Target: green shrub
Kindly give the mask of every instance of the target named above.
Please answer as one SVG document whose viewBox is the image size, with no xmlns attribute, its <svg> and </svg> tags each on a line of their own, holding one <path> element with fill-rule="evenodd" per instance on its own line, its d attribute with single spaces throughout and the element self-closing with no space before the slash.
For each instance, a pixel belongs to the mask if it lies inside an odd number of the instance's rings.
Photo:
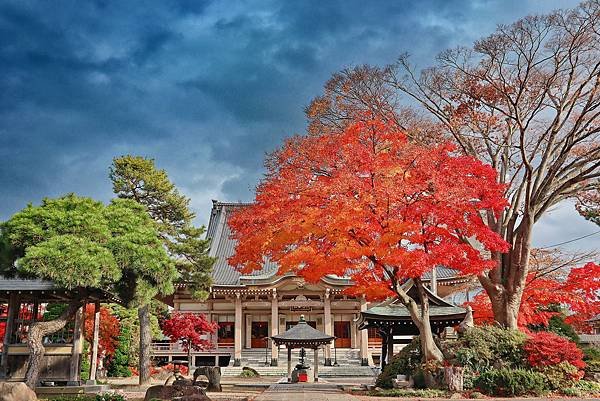
<svg viewBox="0 0 600 401">
<path fill-rule="evenodd" d="M 514 369 L 502 368 L 500 369 L 494 369 L 486 371 L 476 378 L 475 385 L 478 389 L 487 394 L 495 396 L 516 396 L 533 395 L 538 396 L 544 394 L 548 389 L 545 377 L 542 373 L 524 369 Z"/>
<path fill-rule="evenodd" d="M 474 399 L 480 399 L 486 397 L 481 392 L 475 391 L 470 393 L 469 398 Z"/>
<path fill-rule="evenodd" d="M 589 346 L 591 347 L 586 347 L 582 349 L 584 354 L 584 358 L 583 358 L 585 362 L 592 361 L 600 361 L 600 347 L 594 346 Z"/>
<path fill-rule="evenodd" d="M 524 360 L 523 345 L 527 339 L 526 335 L 520 331 L 516 330 L 510 330 L 492 326 L 477 326 L 468 331 L 456 341 L 447 343 L 445 349 L 446 358 L 451 364 L 467 368 L 472 372 L 484 372 L 491 369 L 508 368 L 524 368 Z"/>
<path fill-rule="evenodd" d="M 372 391 L 368 394 L 372 396 L 389 397 L 398 397 L 421 398 L 445 398 L 449 396 L 448 392 L 443 390 L 431 389 L 385 389 L 387 390 Z"/>
<path fill-rule="evenodd" d="M 571 387 L 569 387 L 562 389 L 562 393 L 567 396 L 576 397 L 595 396 L 600 395 L 600 383 L 592 381 L 584 380 L 580 380 Z"/>
<path fill-rule="evenodd" d="M 255 370 L 249 367 L 243 367 L 242 371 L 239 376 L 240 377 L 248 378 L 253 377 L 258 377 L 259 375 L 259 373 Z"/>
<path fill-rule="evenodd" d="M 583 359 L 586 364 L 585 371 L 586 375 L 592 376 L 595 373 L 600 373 L 600 347 L 594 346 L 589 347 L 582 348 L 584 355 Z"/>
<path fill-rule="evenodd" d="M 109 361 L 107 367 L 107 375 L 110 377 L 130 377 L 132 374 L 129 368 L 131 363 L 129 355 L 130 351 L 129 351 L 132 346 L 132 336 L 130 330 L 127 326 L 123 325 L 118 339 L 118 345 L 114 355 Z"/>
<path fill-rule="evenodd" d="M 549 320 L 547 330 L 555 333 L 562 336 L 567 338 L 579 345 L 580 339 L 573 326 L 565 322 L 565 315 L 561 313 L 557 315 L 552 316 Z"/>
<path fill-rule="evenodd" d="M 385 367 L 378 377 L 375 385 L 382 388 L 393 388 L 392 379 L 396 378 L 398 374 L 405 375 L 413 375 L 420 365 L 422 360 L 420 344 L 418 337 L 409 344 L 404 347 L 399 353 L 392 357 L 391 361 Z"/>
<path fill-rule="evenodd" d="M 100 394 L 96 395 L 95 400 L 96 401 L 126 401 L 125 397 L 123 395 L 114 393 L 106 393 L 104 394 Z"/>
<path fill-rule="evenodd" d="M 106 394 L 88 395 L 62 395 L 55 397 L 50 398 L 50 400 L 55 401 L 126 401 L 123 395 L 118 394 L 114 393 L 104 393 Z"/>
<path fill-rule="evenodd" d="M 85 381 L 89 380 L 91 367 L 90 362 L 90 358 L 89 351 L 90 345 L 88 341 L 84 339 L 83 344 L 83 350 L 81 358 L 80 375 L 81 381 Z"/>
<path fill-rule="evenodd" d="M 550 389 L 555 390 L 566 388 L 573 386 L 580 378 L 579 372 L 578 368 L 565 361 L 564 361 L 556 365 L 552 365 L 544 367 L 540 371 L 545 377 L 548 385 Z"/>
</svg>

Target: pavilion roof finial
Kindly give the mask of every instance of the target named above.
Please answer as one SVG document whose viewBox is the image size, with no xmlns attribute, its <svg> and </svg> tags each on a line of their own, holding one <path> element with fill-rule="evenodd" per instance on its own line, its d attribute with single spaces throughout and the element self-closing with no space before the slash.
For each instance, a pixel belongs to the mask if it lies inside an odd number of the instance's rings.
<svg viewBox="0 0 600 401">
<path fill-rule="evenodd" d="M 303 315 L 300 315 L 299 323 L 306 323 L 305 318 L 306 317 L 302 314 Z"/>
</svg>

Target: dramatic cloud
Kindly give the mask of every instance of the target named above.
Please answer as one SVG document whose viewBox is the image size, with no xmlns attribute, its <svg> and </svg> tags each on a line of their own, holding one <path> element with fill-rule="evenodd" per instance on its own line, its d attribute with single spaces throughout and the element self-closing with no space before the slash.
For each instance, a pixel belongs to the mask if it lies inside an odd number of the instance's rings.
<svg viewBox="0 0 600 401">
<path fill-rule="evenodd" d="M 430 64 L 436 53 L 448 47 L 470 43 L 493 30 L 496 23 L 508 23 L 524 15 L 577 4 L 573 1 L 488 1 L 484 0 L 458 1 L 201 1 L 109 2 L 37 1 L 15 0 L 0 4 L 0 219 L 5 219 L 28 203 L 73 191 L 107 201 L 112 195 L 106 172 L 113 156 L 129 153 L 154 157 L 192 200 L 200 222 L 206 223 L 212 198 L 235 201 L 249 200 L 262 171 L 263 155 L 277 147 L 285 136 L 305 131 L 304 108 L 332 73 L 344 67 L 365 63 L 391 64 L 400 53 L 408 51 L 419 66 Z M 595 230 L 565 206 L 540 224 L 539 244 L 553 243 Z"/>
</svg>

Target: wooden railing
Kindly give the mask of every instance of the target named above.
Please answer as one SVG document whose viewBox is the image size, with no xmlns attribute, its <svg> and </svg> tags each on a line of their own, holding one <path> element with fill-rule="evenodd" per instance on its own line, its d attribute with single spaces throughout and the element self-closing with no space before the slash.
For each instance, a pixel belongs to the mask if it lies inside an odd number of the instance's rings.
<svg viewBox="0 0 600 401">
<path fill-rule="evenodd" d="M 180 343 L 152 343 L 152 351 L 156 354 L 184 353 L 185 351 Z M 219 345 L 209 350 L 203 351 L 205 353 L 209 352 L 213 352 L 221 350 L 228 350 L 233 347 L 233 343 L 231 346 L 223 345 L 219 346 Z M 192 351 L 193 355 L 199 353 Z"/>
</svg>

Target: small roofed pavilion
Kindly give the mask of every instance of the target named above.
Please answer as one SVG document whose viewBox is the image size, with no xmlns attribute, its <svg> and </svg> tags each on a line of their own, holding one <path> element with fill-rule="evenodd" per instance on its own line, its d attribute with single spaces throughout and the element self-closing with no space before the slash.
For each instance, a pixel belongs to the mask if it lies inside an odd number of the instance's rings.
<svg viewBox="0 0 600 401">
<path fill-rule="evenodd" d="M 412 340 L 405 338 L 419 335 L 419 331 L 413 321 L 407 308 L 395 299 L 390 300 L 374 306 L 362 312 L 358 322 L 358 329 L 365 330 L 371 328 L 376 328 L 382 338 L 381 369 L 392 359 L 394 344 L 406 344 Z M 441 335 L 447 327 L 453 327 L 458 325 L 464 320 L 468 313 L 467 309 L 447 302 L 429 289 L 425 288 L 429 306 L 429 318 L 432 330 L 434 335 Z M 404 291 L 420 304 L 413 281 L 409 280 L 403 287 Z"/>
<path fill-rule="evenodd" d="M 288 382 L 291 382 L 291 375 L 292 371 L 291 364 L 291 352 L 293 348 L 308 348 L 314 350 L 314 381 L 318 382 L 318 350 L 320 346 L 326 345 L 330 344 L 335 337 L 326 334 L 310 326 L 305 320 L 304 315 L 301 315 L 298 324 L 292 327 L 283 333 L 270 337 L 276 346 L 283 345 L 287 348 L 287 374 Z"/>
<path fill-rule="evenodd" d="M 29 327 L 32 323 L 43 320 L 45 305 L 67 303 L 79 295 L 77 290 L 68 290 L 59 287 L 51 281 L 35 279 L 7 278 L 0 275 L 0 328 L 4 327 L 4 336 L 0 340 L 0 380 L 24 380 L 29 354 L 26 342 Z M 76 313 L 72 327 L 63 329 L 44 338 L 45 355 L 40 375 L 40 381 L 65 382 L 69 385 L 79 385 L 83 351 L 85 313 L 83 305 Z M 90 381 L 95 381 L 98 352 L 100 315 L 99 306 L 101 302 L 122 303 L 116 296 L 101 290 L 88 291 L 86 301 L 95 305 L 93 327 L 92 351 L 90 357 Z"/>
</svg>

